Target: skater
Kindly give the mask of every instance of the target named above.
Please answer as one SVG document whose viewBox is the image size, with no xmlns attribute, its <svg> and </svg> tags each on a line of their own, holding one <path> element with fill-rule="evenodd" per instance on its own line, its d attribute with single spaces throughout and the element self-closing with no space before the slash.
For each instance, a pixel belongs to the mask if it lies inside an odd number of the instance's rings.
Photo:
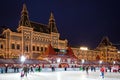
<svg viewBox="0 0 120 80">
<path fill-rule="evenodd" d="M 65 66 L 64 70 L 67 71 L 67 67 Z"/>
<path fill-rule="evenodd" d="M 52 69 L 52 72 L 55 71 L 55 67 L 53 65 L 51 69 Z"/>
<path fill-rule="evenodd" d="M 33 67 L 31 65 L 30 70 L 30 71 L 34 73 Z"/>
<path fill-rule="evenodd" d="M 24 73 L 24 74 L 27 78 L 28 69 L 26 65 L 23 69 Z"/>
<path fill-rule="evenodd" d="M 100 70 L 101 74 L 100 72 L 102 78 L 104 78 L 105 67 L 104 69 L 103 65 Z"/>
<path fill-rule="evenodd" d="M 96 67 L 94 65 L 93 68 L 94 72 L 96 72 Z"/>
<path fill-rule="evenodd" d="M 24 77 L 24 71 L 22 69 L 21 73 L 21 77 Z"/>
<path fill-rule="evenodd" d="M 88 74 L 89 66 L 86 66 L 86 72 L 88 76 Z"/>
</svg>

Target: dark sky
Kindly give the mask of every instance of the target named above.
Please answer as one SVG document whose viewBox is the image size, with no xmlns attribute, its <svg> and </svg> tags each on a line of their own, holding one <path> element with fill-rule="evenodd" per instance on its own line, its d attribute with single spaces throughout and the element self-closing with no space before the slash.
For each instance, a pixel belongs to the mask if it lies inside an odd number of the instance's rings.
<svg viewBox="0 0 120 80">
<path fill-rule="evenodd" d="M 39 22 L 44 24 L 48 24 L 48 22 L 51 11 L 53 12 L 56 22 L 58 30 L 62 38 L 68 40 L 70 45 L 75 47 L 79 47 L 84 45 L 89 47 L 91 49 L 95 48 L 99 44 L 101 40 L 104 36 L 108 36 L 108 37 L 112 43 L 117 44 L 119 44 L 120 42 L 120 1 L 118 0 L 25 0 L 0 0 L 0 26 L 2 26 L 4 25 L 9 27 L 15 29 L 18 27 L 18 24 L 20 17 L 23 3 L 25 2 L 27 6 L 29 13 L 29 17 L 31 21 L 34 21 Z"/>
</svg>

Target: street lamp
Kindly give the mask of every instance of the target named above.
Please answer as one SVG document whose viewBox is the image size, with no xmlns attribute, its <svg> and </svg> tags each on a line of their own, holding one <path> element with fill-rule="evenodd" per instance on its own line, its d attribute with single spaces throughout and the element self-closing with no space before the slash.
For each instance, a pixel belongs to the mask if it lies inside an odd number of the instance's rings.
<svg viewBox="0 0 120 80">
<path fill-rule="evenodd" d="M 83 58 L 81 61 L 82 63 L 82 67 L 85 61 Z"/>
<path fill-rule="evenodd" d="M 113 62 L 113 66 L 114 66 L 116 62 L 114 60 Z"/>
<path fill-rule="evenodd" d="M 117 62 L 113 61 L 113 65 L 114 64 Z"/>
<path fill-rule="evenodd" d="M 57 63 L 60 63 L 61 59 L 62 58 L 57 58 Z"/>
<path fill-rule="evenodd" d="M 23 67 L 23 65 L 26 59 L 25 56 L 22 55 L 20 58 L 21 64 L 22 69 Z"/>
<path fill-rule="evenodd" d="M 21 56 L 21 62 L 24 63 L 26 59 L 25 56 Z"/>
<path fill-rule="evenodd" d="M 101 61 L 100 59 L 99 64 L 102 64 L 102 60 Z"/>
<path fill-rule="evenodd" d="M 100 60 L 99 63 L 99 68 L 102 63 L 102 60 Z"/>
<path fill-rule="evenodd" d="M 82 58 L 82 65 L 85 61 L 84 58 L 83 60 Z"/>
</svg>

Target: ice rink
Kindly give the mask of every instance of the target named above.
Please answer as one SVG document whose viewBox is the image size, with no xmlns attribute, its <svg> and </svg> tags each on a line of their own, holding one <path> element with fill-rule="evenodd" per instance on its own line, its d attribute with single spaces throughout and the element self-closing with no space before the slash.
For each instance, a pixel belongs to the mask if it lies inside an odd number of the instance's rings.
<svg viewBox="0 0 120 80">
<path fill-rule="evenodd" d="M 36 72 L 32 73 L 32 72 L 27 75 L 27 77 L 25 76 L 21 78 L 20 75 L 20 73 L 8 73 L 0 74 L 0 80 L 116 80 L 120 80 L 120 73 L 114 73 L 106 72 L 105 74 L 105 78 L 103 79 L 100 77 L 100 72 L 99 71 L 95 72 L 89 72 L 89 74 L 86 74 L 85 70 L 84 72 L 82 71 L 58 71 L 56 72 Z"/>
</svg>

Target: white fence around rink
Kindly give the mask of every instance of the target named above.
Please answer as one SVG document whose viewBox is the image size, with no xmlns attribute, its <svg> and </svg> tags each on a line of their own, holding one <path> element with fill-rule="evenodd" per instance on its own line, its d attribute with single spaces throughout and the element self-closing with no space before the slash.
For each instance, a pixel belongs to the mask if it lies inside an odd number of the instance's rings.
<svg viewBox="0 0 120 80">
<path fill-rule="evenodd" d="M 52 68 L 42 68 L 40 72 L 52 72 Z M 80 68 L 67 68 L 66 71 L 80 71 Z M 8 68 L 7 73 L 14 73 L 14 69 L 10 68 Z M 55 71 L 65 71 L 65 68 L 55 68 Z M 5 73 L 5 68 L 0 68 L 0 73 Z M 39 68 L 33 68 L 34 73 L 35 72 L 39 72 L 38 69 Z M 21 72 L 22 71 L 22 67 L 21 69 L 20 67 L 18 71 Z M 96 68 L 96 71 L 99 71 L 99 68 Z M 31 72 L 30 68 L 29 71 L 30 72 Z M 107 71 L 108 72 L 109 72 L 108 68 Z M 110 71 L 113 72 L 113 70 Z M 15 71 L 17 72 L 17 70 Z M 89 68 L 89 70 L 90 70 L 90 69 Z M 2 70 L 3 70 L 3 71 L 2 72 Z"/>
<path fill-rule="evenodd" d="M 40 72 L 52 72 L 52 68 L 42 68 Z M 67 68 L 66 72 L 67 71 L 79 71 L 81 69 L 79 68 Z M 14 69 L 10 68 L 8 68 L 7 73 L 14 73 Z M 55 71 L 65 71 L 65 68 L 55 68 Z M 5 68 L 0 68 L 0 73 L 5 73 Z M 38 68 L 33 68 L 33 71 L 36 72 Z M 22 68 L 19 68 L 19 72 L 21 72 Z M 30 72 L 31 72 L 30 68 L 29 71 Z M 16 70 L 16 72 L 17 72 L 17 71 Z"/>
</svg>

